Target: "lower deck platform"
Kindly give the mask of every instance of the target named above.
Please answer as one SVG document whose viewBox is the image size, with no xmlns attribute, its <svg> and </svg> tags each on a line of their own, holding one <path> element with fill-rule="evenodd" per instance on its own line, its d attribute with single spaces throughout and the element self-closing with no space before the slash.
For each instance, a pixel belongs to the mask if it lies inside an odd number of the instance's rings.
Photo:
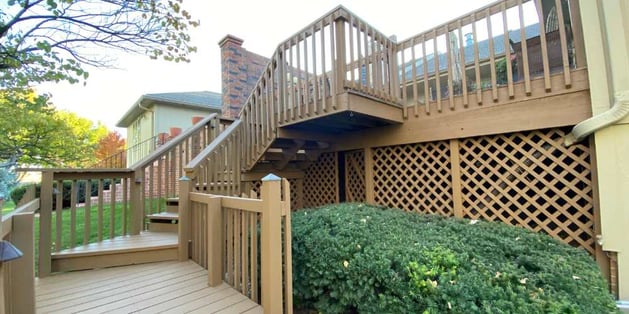
<svg viewBox="0 0 629 314">
<path fill-rule="evenodd" d="M 52 254 L 52 262 L 51 266 L 52 272 L 60 272 L 118 266 L 173 260 L 177 259 L 178 243 L 178 237 L 176 233 L 164 232 L 153 232 L 145 231 L 137 235 L 131 235 L 121 236 L 99 242 L 60 251 Z"/>
<path fill-rule="evenodd" d="M 224 283 L 217 287 L 207 287 L 207 271 L 192 261 L 183 262 L 171 261 L 64 273 L 36 279 L 35 284 L 37 313 L 251 313 L 263 313 L 262 308 L 257 304 Z"/>
</svg>

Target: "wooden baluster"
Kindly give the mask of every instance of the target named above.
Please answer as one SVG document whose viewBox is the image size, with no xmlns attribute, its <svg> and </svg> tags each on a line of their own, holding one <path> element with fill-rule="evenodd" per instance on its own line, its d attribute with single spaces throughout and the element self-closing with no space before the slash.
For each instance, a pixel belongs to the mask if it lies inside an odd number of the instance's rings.
<svg viewBox="0 0 629 314">
<path fill-rule="evenodd" d="M 128 199 L 129 183 L 129 179 L 125 177 L 126 178 L 121 178 L 122 198 L 122 204 L 121 202 L 122 207 L 121 220 L 122 224 L 121 229 L 121 235 L 127 235 L 128 233 L 128 225 L 127 221 L 128 213 Z"/>
<path fill-rule="evenodd" d="M 565 25 L 564 20 L 564 15 L 561 0 L 555 0 L 555 7 L 556 7 L 559 30 L 561 50 L 563 66 L 564 81 L 566 89 L 571 87 L 571 78 L 570 63 L 568 53 L 567 37 Z"/>
<path fill-rule="evenodd" d="M 296 103 L 297 107 L 297 111 L 296 115 L 300 120 L 302 117 L 302 105 L 307 104 L 304 98 L 303 83 L 303 70 L 301 64 L 301 48 L 300 50 L 301 42 L 301 34 L 298 34 L 296 40 L 296 45 L 295 43 L 296 50 L 297 74 L 298 72 L 297 79 L 297 95 L 296 93 L 297 101 Z M 305 42 L 305 37 L 304 40 Z"/>
<path fill-rule="evenodd" d="M 542 8 L 541 0 L 535 0 L 535 5 L 537 9 L 538 19 L 540 30 L 540 41 L 542 61 L 543 65 L 544 77 L 544 82 L 546 91 L 549 92 L 551 91 L 550 73 L 548 55 L 546 36 L 545 22 L 544 20 Z"/>
<path fill-rule="evenodd" d="M 84 224 L 83 241 L 83 245 L 87 245 L 89 243 L 91 231 L 91 194 L 92 180 L 88 179 L 86 182 L 85 196 L 84 211 Z"/>
<path fill-rule="evenodd" d="M 97 222 L 97 241 L 100 242 L 103 240 L 103 213 L 104 194 L 103 196 L 104 190 L 103 179 L 98 179 L 98 201 Z"/>
<path fill-rule="evenodd" d="M 316 39 L 315 35 L 316 31 L 315 25 L 313 25 L 311 30 L 312 34 L 312 47 L 313 69 L 313 76 L 312 81 L 314 94 L 313 99 L 314 114 L 317 115 L 322 111 L 320 107 L 321 103 L 319 100 L 320 90 L 318 82 L 317 65 L 317 58 Z"/>
<path fill-rule="evenodd" d="M 522 0 L 518 0 L 517 2 L 519 14 L 521 46 L 522 64 L 521 68 L 523 72 L 518 74 L 523 76 L 524 80 L 525 92 L 527 96 L 531 96 L 531 85 L 529 69 L 528 50 L 525 30 L 524 17 L 523 7 Z"/>
<path fill-rule="evenodd" d="M 451 111 L 455 109 L 454 101 L 453 78 L 453 70 L 454 72 L 452 54 L 454 53 L 450 46 L 451 37 L 450 32 L 448 25 L 446 25 L 445 28 L 446 50 L 447 70 L 447 84 L 449 103 L 449 107 Z"/>
<path fill-rule="evenodd" d="M 401 86 L 402 102 L 404 107 L 403 108 L 403 118 L 406 119 L 408 118 L 408 102 L 407 104 L 408 99 L 406 90 L 407 86 L 406 79 L 406 71 L 405 52 L 405 48 L 402 44 L 401 51 Z M 412 48 L 413 42 L 411 38 L 411 50 Z M 413 77 L 411 81 L 414 83 L 414 74 Z M 414 65 L 414 61 L 412 61 L 413 63 Z"/>
<path fill-rule="evenodd" d="M 310 84 L 310 75 L 308 66 L 310 61 L 308 57 L 308 39 L 309 37 L 307 31 L 304 34 L 303 46 L 304 60 L 304 100 L 304 113 L 306 117 L 310 116 L 310 101 L 311 97 Z M 311 39 L 314 37 L 310 37 Z"/>
<path fill-rule="evenodd" d="M 71 192 L 70 215 L 70 231 L 69 248 L 72 248 L 76 246 L 76 223 L 77 225 L 76 216 L 77 195 L 78 191 L 77 184 L 77 179 L 73 179 L 71 185 L 71 189 L 70 194 Z"/>
<path fill-rule="evenodd" d="M 426 42 L 425 35 L 423 34 L 421 35 L 422 47 L 422 56 L 424 75 L 424 93 L 425 111 L 428 116 L 430 113 L 430 107 L 431 97 L 430 92 L 429 79 L 427 65 Z"/>
<path fill-rule="evenodd" d="M 513 74 L 511 58 L 511 49 L 509 33 L 505 2 L 501 4 L 502 17 L 503 21 L 503 27 L 504 37 L 503 37 L 505 53 L 506 69 L 507 73 L 508 95 L 511 99 L 515 97 L 514 93 Z"/>
<path fill-rule="evenodd" d="M 249 228 L 251 235 L 251 249 L 250 258 L 251 262 L 250 266 L 251 280 L 251 298 L 254 302 L 259 303 L 258 288 L 258 234 L 257 230 L 258 220 L 258 213 L 252 213 L 251 215 L 252 217 Z"/>
<path fill-rule="evenodd" d="M 116 187 L 115 178 L 111 178 L 110 185 L 110 218 L 109 235 L 109 239 L 113 239 L 115 235 L 115 228 L 116 224 L 115 224 L 116 202 Z"/>
<path fill-rule="evenodd" d="M 354 47 L 354 30 L 355 30 L 354 26 L 355 22 L 354 19 L 355 19 L 353 15 L 350 15 L 349 28 L 349 56 L 350 60 L 348 62 L 349 66 L 350 78 L 350 82 L 349 86 L 351 86 L 351 88 L 355 88 L 356 84 L 355 79 L 355 73 L 354 66 L 355 68 Z"/>
<path fill-rule="evenodd" d="M 485 14 L 486 14 L 487 28 L 488 34 L 489 56 L 491 83 L 492 94 L 492 98 L 494 102 L 498 101 L 497 83 L 496 70 L 496 65 L 494 43 L 492 31 L 491 14 L 489 9 L 486 9 Z"/>
<path fill-rule="evenodd" d="M 472 24 L 473 43 L 474 47 L 474 66 L 475 72 L 476 92 L 476 96 L 478 105 L 483 105 L 482 94 L 482 83 L 481 79 L 479 55 L 478 38 L 476 28 L 476 17 L 474 12 L 471 16 Z"/>
<path fill-rule="evenodd" d="M 412 63 L 411 68 L 413 97 L 413 101 L 414 113 L 415 117 L 419 116 L 419 110 L 418 106 L 419 102 L 418 80 L 417 67 L 417 60 L 415 51 L 416 47 L 415 38 L 411 38 L 411 61 Z M 426 82 L 423 83 L 426 84 Z"/>
<path fill-rule="evenodd" d="M 56 201 L 55 214 L 56 218 L 55 243 L 55 252 L 59 252 L 62 248 L 63 220 L 63 194 L 64 188 L 62 180 L 57 180 L 57 188 Z"/>
<path fill-rule="evenodd" d="M 295 112 L 296 112 L 295 108 L 296 104 L 295 97 L 295 78 L 294 74 L 293 55 L 293 40 L 292 37 L 289 41 L 289 98 L 289 111 L 290 109 L 289 121 L 295 121 Z"/>
<path fill-rule="evenodd" d="M 364 87 L 363 91 L 367 93 L 371 93 L 371 76 L 370 63 L 369 58 L 370 58 L 369 26 L 367 23 L 364 23 L 364 56 L 363 60 L 364 76 Z M 363 75 L 361 72 L 361 76 Z M 362 68 L 361 71 L 362 73 Z"/>
<path fill-rule="evenodd" d="M 325 40 L 325 23 L 323 18 L 320 23 L 321 24 L 320 28 L 321 48 L 321 53 L 322 73 L 321 77 L 322 93 L 322 112 L 328 112 L 327 96 L 329 91 L 327 84 L 326 61 L 327 55 L 326 57 Z"/>
<path fill-rule="evenodd" d="M 344 48 L 344 23 L 342 19 L 334 20 L 332 16 L 329 16 L 330 46 L 331 51 L 330 53 L 331 59 L 330 92 L 332 110 L 336 110 L 337 104 L 337 95 L 341 92 L 344 79 L 340 74 L 344 74 L 345 57 Z"/>
<path fill-rule="evenodd" d="M 436 88 L 437 108 L 438 112 L 442 112 L 441 93 L 440 71 L 438 47 L 438 38 L 436 29 L 433 29 L 433 41 L 434 69 L 434 73 Z"/>
<path fill-rule="evenodd" d="M 469 104 L 467 85 L 466 61 L 465 58 L 465 51 L 462 32 L 461 18 L 457 22 L 457 26 L 459 45 L 459 51 L 460 65 L 458 70 L 460 71 L 461 79 L 460 83 L 462 90 L 463 100 L 463 104 L 464 108 L 467 108 Z"/>
</svg>

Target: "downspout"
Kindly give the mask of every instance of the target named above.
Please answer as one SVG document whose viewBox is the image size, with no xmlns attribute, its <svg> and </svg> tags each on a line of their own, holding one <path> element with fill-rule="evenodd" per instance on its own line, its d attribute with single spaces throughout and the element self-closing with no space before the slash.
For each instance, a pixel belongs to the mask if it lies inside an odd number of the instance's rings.
<svg viewBox="0 0 629 314">
<path fill-rule="evenodd" d="M 615 94 L 615 101 L 613 106 L 608 110 L 600 114 L 583 121 L 574 126 L 570 134 L 567 135 L 564 140 L 564 146 L 568 147 L 582 140 L 594 132 L 612 124 L 626 117 L 629 113 L 629 89 Z"/>
</svg>

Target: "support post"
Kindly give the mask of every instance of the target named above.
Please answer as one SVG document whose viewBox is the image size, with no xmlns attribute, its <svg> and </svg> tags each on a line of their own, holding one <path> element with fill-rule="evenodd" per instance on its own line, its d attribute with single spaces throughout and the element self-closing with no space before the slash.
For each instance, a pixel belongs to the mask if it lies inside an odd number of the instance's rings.
<svg viewBox="0 0 629 314">
<path fill-rule="evenodd" d="M 35 313 L 34 262 L 34 230 L 33 219 L 34 213 L 21 213 L 15 214 L 12 218 L 12 230 L 11 238 L 12 242 L 24 255 L 20 258 L 11 262 L 11 267 L 10 278 L 12 294 L 11 307 L 13 313 Z"/>
<path fill-rule="evenodd" d="M 281 223 L 281 179 L 273 174 L 270 174 L 262 179 L 261 193 L 262 201 L 261 234 L 261 275 L 262 307 L 266 313 L 283 313 L 282 262 Z"/>
<path fill-rule="evenodd" d="M 132 175 L 131 181 L 130 194 L 131 213 L 129 233 L 132 235 L 138 235 L 143 230 L 144 214 L 143 189 L 144 184 L 143 181 L 144 177 L 143 174 L 143 170 L 136 170 Z"/>
<path fill-rule="evenodd" d="M 52 202 L 53 190 L 53 171 L 44 171 L 42 175 L 40 199 L 41 201 L 39 226 L 40 230 L 38 266 L 38 277 L 42 278 L 50 275 L 51 271 L 51 252 L 52 238 L 51 223 L 53 200 Z"/>
<path fill-rule="evenodd" d="M 453 215 L 458 218 L 463 218 L 463 206 L 461 184 L 460 160 L 459 151 L 459 139 L 450 139 L 450 159 L 452 184 L 453 210 Z"/>
<path fill-rule="evenodd" d="M 192 180 L 186 175 L 185 175 L 179 179 L 179 193 L 178 212 L 179 218 L 178 223 L 179 261 L 185 261 L 189 259 L 190 225 L 191 225 L 189 212 L 190 208 L 190 193 L 192 190 Z"/>
<path fill-rule="evenodd" d="M 208 285 L 212 287 L 220 285 L 223 279 L 223 254 L 222 250 L 223 236 L 222 221 L 223 223 L 221 197 L 213 197 L 207 204 L 208 213 L 207 214 L 207 246 Z"/>
</svg>

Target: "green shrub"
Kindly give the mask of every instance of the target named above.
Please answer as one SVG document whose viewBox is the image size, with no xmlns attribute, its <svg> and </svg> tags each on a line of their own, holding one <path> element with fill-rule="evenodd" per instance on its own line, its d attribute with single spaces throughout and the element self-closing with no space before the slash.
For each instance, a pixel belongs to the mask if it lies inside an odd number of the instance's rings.
<svg viewBox="0 0 629 314">
<path fill-rule="evenodd" d="M 501 224 L 416 214 L 359 204 L 339 204 L 294 213 L 292 222 L 294 291 L 295 303 L 298 307 L 315 309 L 323 313 L 597 313 L 617 312 L 616 307 L 596 264 L 585 251 L 568 246 L 542 234 L 533 233 L 524 229 Z"/>
<path fill-rule="evenodd" d="M 10 193 L 10 197 L 13 203 L 18 204 L 26 192 L 28 185 L 18 185 L 12 189 Z"/>
</svg>

